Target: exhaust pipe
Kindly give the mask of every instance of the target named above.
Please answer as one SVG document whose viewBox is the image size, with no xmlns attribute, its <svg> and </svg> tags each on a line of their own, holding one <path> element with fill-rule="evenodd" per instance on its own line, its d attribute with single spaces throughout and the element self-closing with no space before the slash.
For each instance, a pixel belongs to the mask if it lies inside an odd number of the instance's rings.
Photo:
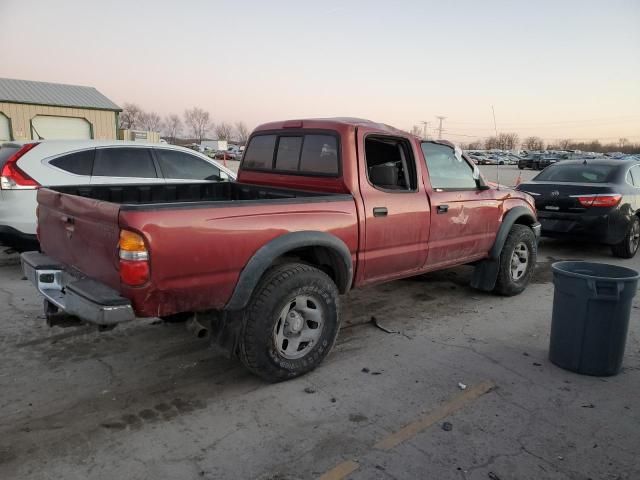
<svg viewBox="0 0 640 480">
<path fill-rule="evenodd" d="M 186 325 L 187 330 L 194 334 L 198 338 L 203 338 L 207 337 L 209 333 L 209 329 L 207 328 L 198 321 L 196 315 L 194 315 L 187 320 Z"/>
</svg>

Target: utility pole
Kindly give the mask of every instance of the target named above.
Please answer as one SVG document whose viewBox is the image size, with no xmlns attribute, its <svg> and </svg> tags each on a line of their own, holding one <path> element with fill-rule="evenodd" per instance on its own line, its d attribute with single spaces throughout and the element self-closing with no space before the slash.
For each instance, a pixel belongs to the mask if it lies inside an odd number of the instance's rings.
<svg viewBox="0 0 640 480">
<path fill-rule="evenodd" d="M 428 127 L 431 122 L 426 121 L 422 121 L 419 123 L 422 123 L 423 127 L 423 138 L 425 141 L 428 137 Z"/>
<path fill-rule="evenodd" d="M 441 139 L 442 137 L 442 130 L 443 132 L 442 124 L 443 120 L 447 118 L 444 116 L 437 116 L 435 117 L 439 120 L 438 135 L 438 139 Z"/>
</svg>

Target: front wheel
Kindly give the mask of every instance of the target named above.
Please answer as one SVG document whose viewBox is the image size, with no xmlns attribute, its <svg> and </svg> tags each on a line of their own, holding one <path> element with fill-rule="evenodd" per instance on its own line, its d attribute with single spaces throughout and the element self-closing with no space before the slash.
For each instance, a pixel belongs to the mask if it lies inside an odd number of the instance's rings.
<svg viewBox="0 0 640 480">
<path fill-rule="evenodd" d="M 637 216 L 633 216 L 628 232 L 624 239 L 618 244 L 614 245 L 611 247 L 613 255 L 622 258 L 633 258 L 638 250 L 640 245 L 640 218 Z"/>
<path fill-rule="evenodd" d="M 513 225 L 501 252 L 498 276 L 494 290 L 495 293 L 506 296 L 512 296 L 521 293 L 527 286 L 535 268 L 537 256 L 537 245 L 535 235 L 532 229 L 525 225 L 516 224 Z"/>
<path fill-rule="evenodd" d="M 260 282 L 254 293 L 245 313 L 245 323 L 241 337 L 239 349 L 241 362 L 252 372 L 268 381 L 275 382 L 294 378 L 310 371 L 317 367 L 327 355 L 335 343 L 339 328 L 339 295 L 336 285 L 328 275 L 316 268 L 305 264 L 290 263 L 275 267 L 268 271 Z"/>
</svg>

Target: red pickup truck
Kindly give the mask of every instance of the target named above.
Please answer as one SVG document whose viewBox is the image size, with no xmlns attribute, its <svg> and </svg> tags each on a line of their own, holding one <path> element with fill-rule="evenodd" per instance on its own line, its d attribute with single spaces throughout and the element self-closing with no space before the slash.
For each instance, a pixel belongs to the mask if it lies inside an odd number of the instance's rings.
<svg viewBox="0 0 640 480">
<path fill-rule="evenodd" d="M 511 296 L 524 290 L 533 272 L 540 229 L 532 198 L 523 192 L 487 183 L 472 162 L 451 144 L 443 141 L 424 141 L 386 125 L 350 118 L 284 121 L 262 125 L 252 132 L 235 182 L 138 185 L 101 185 L 43 188 L 38 192 L 38 233 L 42 251 L 22 254 L 23 271 L 46 298 L 45 305 L 50 325 L 64 312 L 104 328 L 139 317 L 189 318 L 190 325 L 210 329 L 213 340 L 227 348 L 253 372 L 273 382 L 294 377 L 314 369 L 334 346 L 340 323 L 339 295 L 355 288 L 464 264 L 475 265 L 472 287 Z"/>
</svg>

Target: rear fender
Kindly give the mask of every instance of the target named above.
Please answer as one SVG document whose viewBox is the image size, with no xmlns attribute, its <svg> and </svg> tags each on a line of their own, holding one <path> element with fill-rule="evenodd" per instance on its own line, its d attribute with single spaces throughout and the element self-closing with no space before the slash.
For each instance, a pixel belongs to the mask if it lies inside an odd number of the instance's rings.
<svg viewBox="0 0 640 480">
<path fill-rule="evenodd" d="M 326 232 L 314 231 L 288 233 L 278 237 L 264 245 L 254 254 L 242 271 L 230 300 L 225 307 L 225 310 L 241 310 L 247 305 L 255 288 L 265 272 L 270 268 L 277 259 L 297 249 L 313 247 L 322 247 L 330 251 L 337 260 L 336 282 L 340 293 L 345 293 L 351 286 L 353 275 L 353 269 L 351 253 L 345 243 L 337 237 Z"/>
</svg>

